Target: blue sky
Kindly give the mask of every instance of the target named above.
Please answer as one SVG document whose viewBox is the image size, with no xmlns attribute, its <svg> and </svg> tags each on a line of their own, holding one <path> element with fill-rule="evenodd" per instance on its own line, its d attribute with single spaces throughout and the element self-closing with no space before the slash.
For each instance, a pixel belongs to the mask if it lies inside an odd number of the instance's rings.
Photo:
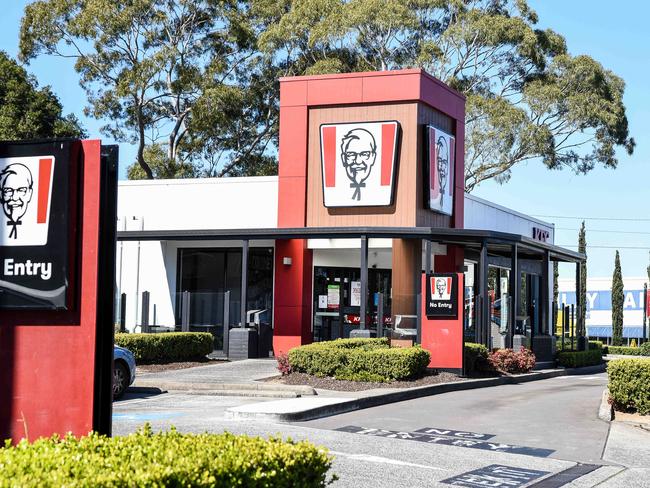
<svg viewBox="0 0 650 488">
<path fill-rule="evenodd" d="M 566 37 L 571 54 L 588 54 L 626 80 L 625 100 L 632 135 L 637 141 L 636 151 L 631 157 L 620 150 L 618 170 L 609 170 L 598 168 L 585 176 L 577 176 L 567 171 L 548 171 L 537 161 L 515 168 L 511 180 L 503 186 L 487 181 L 474 191 L 479 196 L 556 224 L 556 245 L 576 245 L 580 219 L 543 216 L 594 217 L 614 220 L 586 220 L 590 277 L 611 276 L 615 250 L 607 247 L 621 247 L 623 276 L 644 276 L 650 248 L 650 214 L 645 210 L 643 199 L 648 197 L 650 150 L 645 137 L 650 125 L 650 99 L 648 92 L 650 73 L 650 37 L 647 33 L 647 20 L 650 16 L 650 3 L 637 0 L 622 0 L 614 9 L 611 3 L 600 0 L 530 0 L 530 4 L 539 14 L 541 27 L 554 29 Z M 43 56 L 31 62 L 27 69 L 38 78 L 40 85 L 50 85 L 63 102 L 65 113 L 74 112 L 79 116 L 91 135 L 98 135 L 103 122 L 83 117 L 82 110 L 85 104 L 85 95 L 80 87 L 71 61 Z M 14 57 L 17 53 L 19 24 L 27 0 L 14 0 L 3 3 L 3 14 L 0 18 L 0 47 Z M 133 160 L 134 149 L 123 144 L 120 149 L 123 168 Z M 575 276 L 573 267 L 563 266 L 560 273 L 567 277 Z M 644 222 L 632 219 L 649 219 Z"/>
</svg>

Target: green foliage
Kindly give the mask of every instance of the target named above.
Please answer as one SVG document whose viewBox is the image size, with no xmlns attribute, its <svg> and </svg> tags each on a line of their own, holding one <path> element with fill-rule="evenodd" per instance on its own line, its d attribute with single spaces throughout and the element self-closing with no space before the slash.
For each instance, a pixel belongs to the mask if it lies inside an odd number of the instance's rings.
<svg viewBox="0 0 650 488">
<path fill-rule="evenodd" d="M 554 31 L 537 27 L 538 17 L 525 0 L 353 0 L 252 0 L 237 2 L 170 0 L 37 0 L 27 6 L 21 27 L 20 54 L 25 61 L 43 53 L 77 58 L 76 68 L 89 99 L 88 114 L 111 122 L 104 131 L 117 139 L 138 143 L 140 172 L 130 171 L 133 177 L 165 175 L 186 176 L 186 164 L 203 176 L 266 174 L 274 172 L 278 133 L 279 76 L 421 67 L 467 96 L 465 184 L 467 190 L 490 178 L 506 182 L 514 166 L 537 158 L 550 169 L 566 167 L 583 174 L 598 166 L 617 167 L 616 148 L 633 151 L 623 99 L 624 81 L 587 55 L 570 56 L 564 38 Z M 144 154 L 150 140 L 165 147 L 166 158 L 152 158 Z"/>
<path fill-rule="evenodd" d="M 146 424 L 142 429 L 128 436 L 107 437 L 94 433 L 76 440 L 72 435 L 35 440 L 32 444 L 25 440 L 13 447 L 8 445 L 0 450 L 0 488 L 11 487 L 33 488 L 63 486 L 72 488 L 96 486 L 131 487 L 177 486 L 192 487 L 240 486 L 253 487 L 323 487 L 331 483 L 327 476 L 332 460 L 325 450 L 305 441 L 296 442 L 273 437 L 265 439 L 227 433 L 219 434 L 182 434 L 173 429 L 167 432 L 154 433 Z"/>
<path fill-rule="evenodd" d="M 489 351 L 487 347 L 482 344 L 472 343 L 465 342 L 464 345 L 464 368 L 466 376 L 478 371 L 484 371 L 488 369 L 488 357 Z"/>
<path fill-rule="evenodd" d="M 386 338 L 378 339 L 338 339 L 334 341 L 320 342 L 298 347 L 290 350 L 288 355 L 292 371 L 305 373 L 322 377 L 326 376 L 341 379 L 360 381 L 388 381 L 414 378 L 424 373 L 430 361 L 430 353 L 417 346 L 406 348 L 390 348 Z"/>
<path fill-rule="evenodd" d="M 596 349 L 589 349 L 585 351 L 561 351 L 557 353 L 557 360 L 559 365 L 565 367 L 572 368 L 596 365 L 600 364 L 602 361 L 602 349 L 594 348 Z"/>
<path fill-rule="evenodd" d="M 572 349 L 577 350 L 578 346 L 578 337 L 574 338 L 572 342 L 571 337 L 556 337 L 556 352 L 559 352 L 563 350 L 568 350 Z M 601 341 L 590 340 L 587 344 L 589 350 L 596 349 L 603 350 L 605 347 Z"/>
<path fill-rule="evenodd" d="M 0 140 L 13 140 L 64 137 L 84 138 L 86 135 L 75 115 L 63 116 L 61 103 L 48 87 L 39 88 L 36 79 L 28 74 L 24 68 L 2 51 L 0 51 L 0 106 Z"/>
<path fill-rule="evenodd" d="M 132 352 L 139 363 L 161 363 L 199 359 L 204 357 L 213 351 L 213 337 L 210 333 L 196 332 L 169 332 L 171 333 L 141 334 L 115 334 L 115 344 L 127 348 Z"/>
<path fill-rule="evenodd" d="M 610 397 L 613 401 L 616 408 L 622 410 L 632 409 L 643 415 L 650 414 L 650 374 L 650 359 L 627 358 L 614 360 L 608 362 L 607 370 L 609 381 L 608 386 Z"/>
<path fill-rule="evenodd" d="M 622 346 L 623 342 L 623 317 L 624 295 L 623 283 L 619 252 L 617 249 L 615 257 L 615 265 L 613 274 L 611 299 L 612 305 L 612 344 L 615 346 Z"/>
<path fill-rule="evenodd" d="M 608 354 L 617 355 L 629 355 L 638 356 L 642 355 L 642 349 L 638 347 L 613 346 L 612 346 L 608 346 Z"/>
<path fill-rule="evenodd" d="M 523 347 L 517 351 L 509 348 L 493 350 L 488 356 L 488 362 L 492 370 L 502 373 L 510 373 L 514 374 L 521 373 L 528 373 L 533 369 L 536 363 L 536 358 L 533 352 L 529 349 Z"/>
<path fill-rule="evenodd" d="M 650 341 L 647 341 L 640 346 L 641 354 L 641 355 L 646 356 L 650 356 Z"/>
</svg>

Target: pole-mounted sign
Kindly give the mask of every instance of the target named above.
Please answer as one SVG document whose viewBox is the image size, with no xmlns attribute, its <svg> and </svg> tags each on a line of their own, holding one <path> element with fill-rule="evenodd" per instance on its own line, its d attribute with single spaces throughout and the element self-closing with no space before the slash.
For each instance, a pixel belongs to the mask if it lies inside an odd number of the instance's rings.
<svg viewBox="0 0 650 488">
<path fill-rule="evenodd" d="M 70 274 L 71 270 L 70 255 L 75 256 L 75 242 L 71 242 L 70 215 L 75 211 L 70 193 L 71 169 L 71 141 L 28 144 L 8 144 L 0 146 L 0 203 L 2 207 L 0 222 L 0 304 L 0 309 L 68 309 L 72 295 Z"/>
<path fill-rule="evenodd" d="M 457 275 L 452 273 L 442 274 L 426 274 L 426 313 L 427 317 L 455 317 L 458 313 L 457 296 L 458 290 Z"/>
</svg>

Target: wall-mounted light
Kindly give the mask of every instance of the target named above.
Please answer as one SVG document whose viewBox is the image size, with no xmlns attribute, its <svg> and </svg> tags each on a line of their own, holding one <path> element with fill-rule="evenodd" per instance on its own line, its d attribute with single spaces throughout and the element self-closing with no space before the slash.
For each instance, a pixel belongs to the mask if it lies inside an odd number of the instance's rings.
<svg viewBox="0 0 650 488">
<path fill-rule="evenodd" d="M 283 264 L 288 266 L 292 265 L 292 258 L 290 257 L 283 257 Z"/>
</svg>

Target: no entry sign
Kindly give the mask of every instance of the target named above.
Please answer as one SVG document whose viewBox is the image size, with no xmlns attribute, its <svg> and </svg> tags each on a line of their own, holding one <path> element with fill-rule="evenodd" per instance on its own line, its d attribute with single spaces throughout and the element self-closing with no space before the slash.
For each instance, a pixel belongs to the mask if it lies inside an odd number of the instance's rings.
<svg viewBox="0 0 650 488">
<path fill-rule="evenodd" d="M 74 210 L 70 192 L 71 173 L 76 165 L 71 160 L 71 141 L 29 144 L 0 144 L 0 203 L 2 210 L 0 217 L 0 309 L 68 309 L 71 295 L 70 256 L 76 254 L 76 241 L 70 239 L 71 234 L 70 223 Z"/>
</svg>

